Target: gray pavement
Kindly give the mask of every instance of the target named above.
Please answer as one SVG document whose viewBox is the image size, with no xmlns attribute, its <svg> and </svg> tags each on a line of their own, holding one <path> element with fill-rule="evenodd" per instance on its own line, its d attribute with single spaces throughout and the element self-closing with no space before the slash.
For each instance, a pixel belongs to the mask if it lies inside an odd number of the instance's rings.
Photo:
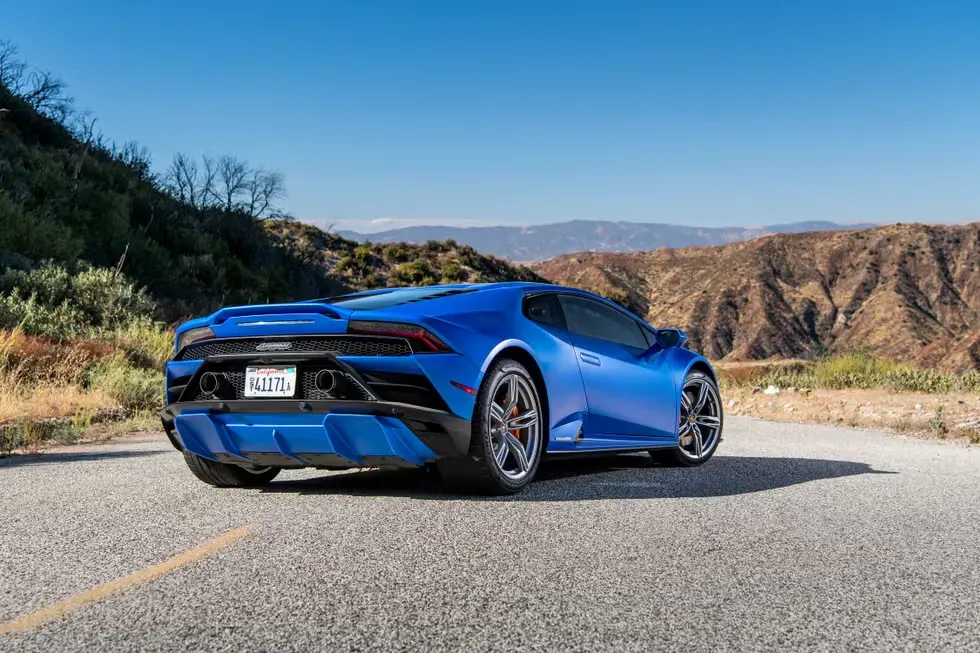
<svg viewBox="0 0 980 653">
<path fill-rule="evenodd" d="M 234 529 L 247 529 L 248 536 L 196 562 L 23 632 L 0 635 L 0 651 L 149 650 L 307 651 L 312 650 L 843 650 L 980 650 L 980 448 L 850 430 L 731 418 L 718 456 L 700 469 L 662 469 L 641 455 L 546 463 L 528 491 L 518 497 L 487 499 L 446 495 L 424 472 L 286 472 L 266 490 L 215 490 L 195 480 L 161 434 L 43 456 L 0 461 L 0 625 L 126 575 L 145 570 Z"/>
</svg>

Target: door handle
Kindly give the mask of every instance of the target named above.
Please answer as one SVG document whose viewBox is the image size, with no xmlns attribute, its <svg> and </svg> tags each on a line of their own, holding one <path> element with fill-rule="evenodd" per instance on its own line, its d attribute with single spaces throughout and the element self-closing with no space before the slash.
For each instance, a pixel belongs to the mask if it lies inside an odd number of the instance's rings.
<svg viewBox="0 0 980 653">
<path fill-rule="evenodd" d="M 600 358 L 594 355 L 583 352 L 580 352 L 579 356 L 582 361 L 589 364 L 597 366 L 601 366 L 601 362 Z"/>
</svg>

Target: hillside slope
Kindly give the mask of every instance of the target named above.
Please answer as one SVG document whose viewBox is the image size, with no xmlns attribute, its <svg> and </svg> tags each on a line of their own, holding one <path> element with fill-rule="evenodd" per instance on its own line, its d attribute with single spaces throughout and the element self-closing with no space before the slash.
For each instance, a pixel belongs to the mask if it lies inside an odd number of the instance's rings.
<svg viewBox="0 0 980 653">
<path fill-rule="evenodd" d="M 402 243 L 382 244 L 361 244 L 339 236 L 325 232 L 314 226 L 293 221 L 285 222 L 268 223 L 266 230 L 272 242 L 345 287 L 357 290 L 395 286 L 428 285 L 440 283 L 516 281 L 544 282 L 542 278 L 526 267 L 512 264 L 493 256 L 480 254 L 471 246 L 457 244 L 454 240 L 433 241 L 420 245 Z"/>
<path fill-rule="evenodd" d="M 483 252 L 522 262 L 541 261 L 564 254 L 586 251 L 605 252 L 639 252 L 664 247 L 677 247 L 726 244 L 774 233 L 792 233 L 808 231 L 831 231 L 866 228 L 874 225 L 845 225 L 829 222 L 805 222 L 757 227 L 724 227 L 712 228 L 667 224 L 612 221 L 573 220 L 564 222 L 523 227 L 498 226 L 481 227 L 418 226 L 401 228 L 364 235 L 350 231 L 337 232 L 342 236 L 356 240 L 387 243 L 398 242 L 423 243 L 427 241 L 452 239 L 461 243 L 477 247 Z"/>
<path fill-rule="evenodd" d="M 629 254 L 569 254 L 531 267 L 552 282 L 592 288 L 625 303 L 657 325 L 682 327 L 689 333 L 693 347 L 713 359 L 815 358 L 829 352 L 860 350 L 905 361 L 957 371 L 980 366 L 980 222 L 964 226 L 894 225 L 859 231 L 785 234 L 717 247 L 696 247 Z"/>
<path fill-rule="evenodd" d="M 0 296 L 13 292 L 3 273 L 9 269 L 28 270 L 52 264 L 74 271 L 89 266 L 114 269 L 148 289 L 157 305 L 157 317 L 167 321 L 210 311 L 222 305 L 311 298 L 378 286 L 430 284 L 446 281 L 536 280 L 534 273 L 453 243 L 359 247 L 358 243 L 291 221 L 258 219 L 237 207 L 193 204 L 176 195 L 151 170 L 148 154 L 134 146 L 119 148 L 89 134 L 85 137 L 41 112 L 0 83 Z"/>
</svg>

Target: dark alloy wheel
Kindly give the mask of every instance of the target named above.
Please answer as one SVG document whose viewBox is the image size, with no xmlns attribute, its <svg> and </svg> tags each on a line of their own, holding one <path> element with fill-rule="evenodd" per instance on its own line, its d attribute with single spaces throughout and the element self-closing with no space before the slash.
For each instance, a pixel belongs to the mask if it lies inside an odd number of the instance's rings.
<svg viewBox="0 0 980 653">
<path fill-rule="evenodd" d="M 678 466 L 699 466 L 712 457 L 721 439 L 723 424 L 723 415 L 720 397 L 717 386 L 711 378 L 702 372 L 692 371 L 686 377 L 680 401 L 679 438 L 677 447 L 669 450 L 651 450 L 649 454 L 665 465 Z"/>
<path fill-rule="evenodd" d="M 460 489 L 493 494 L 515 493 L 523 489 L 532 479 L 538 467 L 547 436 L 541 401 L 537 387 L 525 367 L 514 360 L 502 359 L 489 368 L 479 391 L 474 412 L 470 450 L 465 457 L 440 460 L 438 466 L 440 473 L 447 482 Z"/>
<path fill-rule="evenodd" d="M 221 463 L 204 458 L 185 451 L 184 455 L 185 461 L 193 474 L 200 480 L 212 486 L 225 488 L 234 487 L 243 488 L 264 486 L 274 479 L 281 470 L 275 467 L 243 466 Z"/>
</svg>

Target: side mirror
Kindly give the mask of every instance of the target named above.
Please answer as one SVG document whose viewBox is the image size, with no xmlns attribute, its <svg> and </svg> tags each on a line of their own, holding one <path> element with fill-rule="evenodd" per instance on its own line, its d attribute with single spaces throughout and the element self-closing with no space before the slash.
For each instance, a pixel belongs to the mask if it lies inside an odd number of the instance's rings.
<svg viewBox="0 0 980 653">
<path fill-rule="evenodd" d="M 664 347 L 683 347 L 688 340 L 688 336 L 681 330 L 672 328 L 668 328 L 664 329 L 657 329 L 657 335 Z"/>
</svg>

